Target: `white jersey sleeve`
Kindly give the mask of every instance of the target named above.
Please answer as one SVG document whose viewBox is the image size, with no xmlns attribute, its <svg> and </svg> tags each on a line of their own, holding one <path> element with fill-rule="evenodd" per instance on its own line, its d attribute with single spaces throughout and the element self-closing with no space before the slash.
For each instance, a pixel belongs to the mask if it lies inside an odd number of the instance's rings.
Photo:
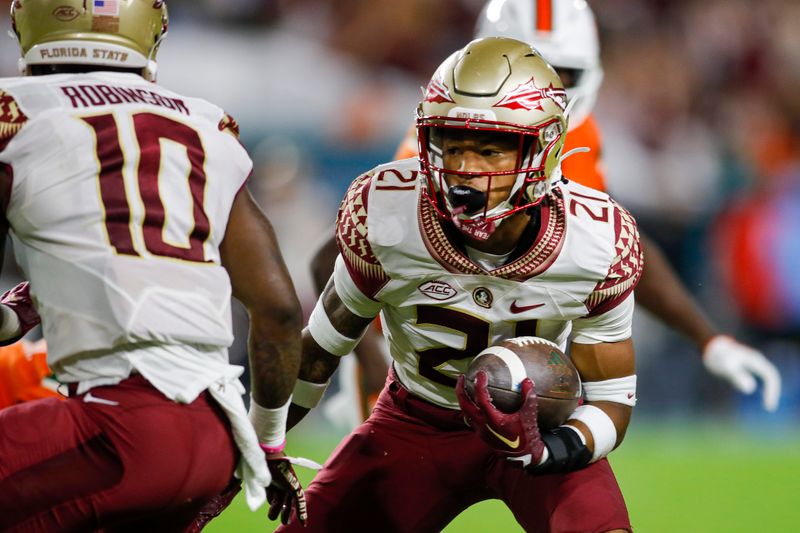
<svg viewBox="0 0 800 533">
<path fill-rule="evenodd" d="M 589 317 L 573 320 L 573 329 L 572 342 L 580 344 L 594 344 L 608 342 L 619 342 L 630 338 L 632 331 L 632 320 L 634 308 L 634 294 L 628 294 L 624 300 L 611 309 L 601 314 Z"/>
<path fill-rule="evenodd" d="M 366 318 L 371 318 L 377 315 L 381 308 L 381 303 L 375 299 L 376 294 L 390 280 L 374 253 L 370 244 L 367 220 L 367 207 L 372 178 L 372 174 L 365 174 L 354 181 L 349 188 L 342 202 L 337 218 L 336 237 L 340 252 L 336 262 L 334 273 L 334 281 L 337 293 L 347 308 L 356 315 Z"/>
<path fill-rule="evenodd" d="M 614 255 L 605 278 L 599 282 L 586 300 L 585 305 L 589 312 L 586 316 L 575 320 L 573 324 L 573 342 L 589 344 L 604 342 L 617 342 L 628 339 L 631 335 L 634 306 L 633 290 L 640 280 L 643 267 L 643 256 L 636 224 L 632 216 L 622 207 L 611 200 L 614 234 Z"/>
</svg>

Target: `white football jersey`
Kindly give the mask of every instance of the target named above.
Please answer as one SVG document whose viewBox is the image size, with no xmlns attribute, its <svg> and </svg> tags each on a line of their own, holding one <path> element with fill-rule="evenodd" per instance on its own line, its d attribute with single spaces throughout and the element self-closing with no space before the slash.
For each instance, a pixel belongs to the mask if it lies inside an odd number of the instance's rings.
<svg viewBox="0 0 800 533">
<path fill-rule="evenodd" d="M 137 343 L 188 343 L 225 347 L 231 344 L 230 281 L 220 262 L 219 247 L 225 232 L 233 199 L 245 182 L 253 164 L 238 140 L 235 122 L 219 108 L 203 100 L 177 95 L 134 74 L 99 72 L 93 73 L 0 79 L 0 160 L 12 180 L 7 212 L 17 260 L 31 283 L 31 291 L 42 320 L 52 365 L 69 356 Z"/>
<path fill-rule="evenodd" d="M 454 387 L 457 376 L 465 371 L 471 359 L 486 347 L 508 337 L 531 335 L 547 338 L 565 348 L 569 335 L 575 343 L 616 342 L 630 338 L 633 307 L 633 289 L 641 274 L 642 258 L 634 219 L 604 193 L 570 182 L 559 182 L 538 209 L 540 224 L 531 226 L 530 249 L 517 251 L 506 263 L 489 272 L 449 240 L 430 203 L 422 197 L 417 160 L 409 159 L 380 166 L 354 181 L 342 203 L 337 223 L 337 237 L 341 253 L 333 276 L 337 292 L 350 311 L 367 318 L 381 312 L 384 329 L 398 377 L 412 392 L 438 405 L 457 409 Z"/>
<path fill-rule="evenodd" d="M 228 416 L 241 457 L 239 468 L 249 503 L 254 510 L 265 500 L 265 486 L 271 482 L 256 435 L 247 417 L 242 398 L 241 367 L 229 365 L 227 348 L 232 341 L 230 279 L 221 264 L 219 247 L 224 237 L 233 201 L 251 172 L 252 162 L 238 139 L 238 125 L 221 109 L 203 100 L 185 97 L 151 83 L 134 74 L 99 72 L 88 74 L 42 76 L 0 80 L 0 156 L 8 202 L 5 207 L 17 260 L 31 283 L 31 291 L 48 344 L 48 361 L 61 380 L 78 383 L 78 394 L 94 386 L 116 384 L 136 370 L 169 399 L 189 404 L 204 390 L 208 390 Z"/>
</svg>

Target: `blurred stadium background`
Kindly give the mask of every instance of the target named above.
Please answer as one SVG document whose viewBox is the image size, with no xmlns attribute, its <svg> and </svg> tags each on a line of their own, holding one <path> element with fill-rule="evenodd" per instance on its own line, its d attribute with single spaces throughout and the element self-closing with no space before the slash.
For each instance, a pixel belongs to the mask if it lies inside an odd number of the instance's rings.
<svg viewBox="0 0 800 533">
<path fill-rule="evenodd" d="M 769 416 L 760 410 L 759 398 L 739 395 L 704 372 L 696 349 L 640 311 L 635 323 L 640 399 L 625 445 L 611 456 L 638 531 L 786 531 L 797 528 L 800 465 L 800 237 L 800 31 L 800 2 L 793 0 L 599 0 L 591 1 L 601 32 L 605 79 L 596 110 L 603 134 L 609 189 L 667 251 L 669 259 L 718 326 L 764 351 L 782 372 L 784 389 L 780 411 Z M 169 0 L 172 27 L 160 54 L 160 82 L 168 88 L 214 101 L 239 120 L 244 141 L 257 163 L 250 186 L 274 224 L 307 314 L 315 301 L 306 264 L 316 248 L 332 231 L 334 213 L 347 184 L 360 172 L 389 159 L 410 122 L 423 85 L 438 63 L 469 40 L 482 0 Z M 315 414 L 290 435 L 290 451 L 323 461 L 343 432 Z M 448 531 L 518 531 L 506 510 L 490 503 L 463 515 Z M 239 500 L 208 531 L 272 529 L 262 512 L 251 516 Z M 0 40 L 0 74 L 15 76 L 18 52 L 12 38 Z M 231 358 L 243 361 L 246 318 L 236 309 L 238 340 Z M 1 283 L 5 288 L 17 283 L 19 276 L 8 256 Z"/>
</svg>

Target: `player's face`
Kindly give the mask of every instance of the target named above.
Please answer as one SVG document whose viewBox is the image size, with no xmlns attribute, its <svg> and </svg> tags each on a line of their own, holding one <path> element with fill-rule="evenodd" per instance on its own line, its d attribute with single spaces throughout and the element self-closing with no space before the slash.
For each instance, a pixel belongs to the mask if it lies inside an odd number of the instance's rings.
<svg viewBox="0 0 800 533">
<path fill-rule="evenodd" d="M 466 172 L 492 172 L 517 169 L 518 159 L 519 137 L 515 135 L 498 133 L 456 130 L 447 130 L 443 136 L 443 161 L 445 169 Z M 485 176 L 470 176 L 447 174 L 445 178 L 449 187 L 460 185 L 468 186 L 488 194 L 487 209 L 491 209 L 507 198 L 516 179 L 516 174 Z"/>
</svg>

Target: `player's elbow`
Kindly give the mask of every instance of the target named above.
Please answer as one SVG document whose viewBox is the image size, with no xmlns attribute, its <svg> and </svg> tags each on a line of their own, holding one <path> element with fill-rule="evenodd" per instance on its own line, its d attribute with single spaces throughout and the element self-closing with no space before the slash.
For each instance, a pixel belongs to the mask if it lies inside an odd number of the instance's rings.
<svg viewBox="0 0 800 533">
<path fill-rule="evenodd" d="M 270 330 L 294 331 L 299 332 L 303 326 L 303 320 L 302 309 L 298 299 L 294 294 L 288 294 L 282 298 L 272 298 L 253 305 L 248 308 L 251 323 L 256 324 L 268 325 Z"/>
</svg>

